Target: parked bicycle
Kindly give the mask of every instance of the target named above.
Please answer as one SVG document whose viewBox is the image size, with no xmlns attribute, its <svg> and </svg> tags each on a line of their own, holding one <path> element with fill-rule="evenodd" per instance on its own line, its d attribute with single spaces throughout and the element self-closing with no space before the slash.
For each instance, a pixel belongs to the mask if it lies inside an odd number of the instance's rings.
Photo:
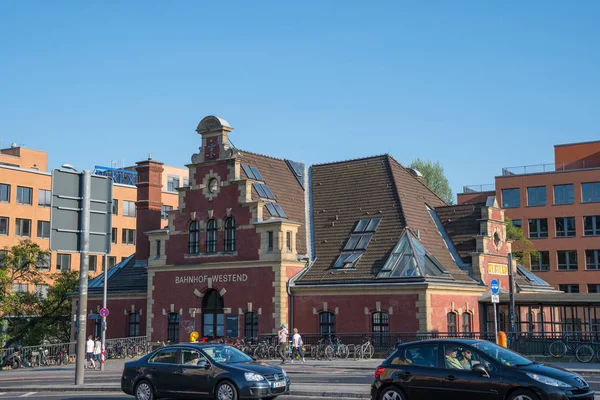
<svg viewBox="0 0 600 400">
<path fill-rule="evenodd" d="M 370 338 L 366 337 L 365 337 L 362 344 L 360 345 L 355 346 L 354 355 L 354 359 L 357 360 L 365 358 L 372 358 L 375 350 L 374 347 L 371 342 Z"/>
<path fill-rule="evenodd" d="M 562 357 L 569 352 L 574 353 L 578 361 L 584 363 L 589 363 L 594 357 L 595 352 L 590 345 L 577 342 L 573 343 L 569 335 L 565 335 L 564 337 L 551 343 L 549 347 L 549 351 L 552 356 L 557 359 Z M 600 349 L 598 355 L 600 360 Z"/>
<path fill-rule="evenodd" d="M 396 343 L 396 344 L 392 346 L 387 350 L 386 354 L 386 358 L 390 357 L 397 349 L 402 342 L 403 341 L 399 338 L 397 338 Z"/>
</svg>

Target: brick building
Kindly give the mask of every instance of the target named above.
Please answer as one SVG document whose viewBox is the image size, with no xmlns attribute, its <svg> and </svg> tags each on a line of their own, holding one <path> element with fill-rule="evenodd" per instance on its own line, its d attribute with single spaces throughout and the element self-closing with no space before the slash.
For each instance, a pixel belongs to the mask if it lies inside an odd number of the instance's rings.
<svg viewBox="0 0 600 400">
<path fill-rule="evenodd" d="M 305 167 L 302 163 L 252 153 L 231 147 L 228 137 L 232 129 L 225 120 L 211 116 L 202 119 L 195 131 L 201 136 L 200 150 L 189 165 L 190 186 L 179 189 L 178 209 L 168 212 L 168 227 L 160 225 L 162 164 L 152 160 L 138 162 L 137 235 L 137 254 L 109 271 L 109 337 L 148 335 L 154 340 L 185 340 L 194 329 L 203 335 L 253 337 L 274 332 L 282 322 L 306 332 L 402 332 L 430 331 L 471 332 L 487 329 L 490 279 L 499 279 L 503 293 L 508 289 L 507 255 L 511 250 L 511 243 L 506 241 L 504 213 L 493 196 L 478 204 L 450 206 L 424 186 L 417 171 L 407 169 L 388 155 Z M 516 264 L 512 265 L 518 294 L 556 293 L 550 285 Z M 100 276 L 90 282 L 90 310 L 98 311 L 101 301 L 102 282 Z M 95 329 L 93 319 L 86 329 Z"/>
</svg>

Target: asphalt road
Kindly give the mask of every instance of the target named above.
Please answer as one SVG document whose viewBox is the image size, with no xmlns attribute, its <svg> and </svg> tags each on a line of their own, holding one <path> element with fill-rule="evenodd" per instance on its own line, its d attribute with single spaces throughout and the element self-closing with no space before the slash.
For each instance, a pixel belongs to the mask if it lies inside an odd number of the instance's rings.
<svg viewBox="0 0 600 400">
<path fill-rule="evenodd" d="M 63 393 L 44 393 L 29 392 L 25 393 L 0 393 L 0 400 L 18 400 L 29 399 L 34 400 L 38 399 L 59 400 L 76 400 L 80 399 L 91 400 L 132 400 L 133 397 L 117 393 L 111 394 L 102 394 L 70 393 L 67 392 Z M 281 400 L 310 400 L 310 397 L 288 396 L 281 396 Z M 336 398 L 336 400 L 355 400 L 357 399 L 352 399 Z"/>
</svg>

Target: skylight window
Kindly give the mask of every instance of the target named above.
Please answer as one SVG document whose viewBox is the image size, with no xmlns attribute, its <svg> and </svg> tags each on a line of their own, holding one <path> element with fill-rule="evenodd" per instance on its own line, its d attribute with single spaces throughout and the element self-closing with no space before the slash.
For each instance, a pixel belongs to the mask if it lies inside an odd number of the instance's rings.
<svg viewBox="0 0 600 400">
<path fill-rule="evenodd" d="M 338 258 L 334 264 L 332 268 L 335 269 L 345 269 L 354 268 L 357 262 L 363 254 L 362 252 L 358 253 L 357 251 L 352 253 L 342 253 Z"/>
<path fill-rule="evenodd" d="M 367 247 L 373 235 L 372 233 L 367 233 L 365 234 L 355 234 L 351 235 L 346 244 L 343 250 L 366 250 Z"/>
<path fill-rule="evenodd" d="M 287 215 L 279 204 L 274 202 L 269 202 L 265 204 L 271 216 L 276 217 L 287 218 Z"/>
<path fill-rule="evenodd" d="M 242 163 L 241 166 L 248 178 L 261 181 L 265 181 L 264 180 L 262 176 L 257 168 L 253 166 L 250 166 L 247 164 Z"/>
<path fill-rule="evenodd" d="M 260 198 L 264 198 L 274 200 L 276 199 L 274 195 L 270 189 L 266 184 L 260 183 L 254 183 L 253 186 Z"/>
<path fill-rule="evenodd" d="M 364 253 L 373 237 L 378 226 L 381 221 L 381 218 L 369 218 L 365 219 L 361 219 L 357 222 L 353 231 L 343 249 L 341 254 L 331 268 L 334 269 L 342 269 L 355 268 L 358 261 Z"/>
<path fill-rule="evenodd" d="M 373 218 L 369 219 L 363 219 L 359 220 L 353 232 L 355 233 L 370 232 L 374 232 L 376 231 L 381 220 L 381 218 Z"/>
<path fill-rule="evenodd" d="M 304 180 L 305 168 L 304 164 L 294 161 L 290 160 L 286 160 L 286 162 L 293 173 L 298 182 L 304 190 Z"/>
</svg>

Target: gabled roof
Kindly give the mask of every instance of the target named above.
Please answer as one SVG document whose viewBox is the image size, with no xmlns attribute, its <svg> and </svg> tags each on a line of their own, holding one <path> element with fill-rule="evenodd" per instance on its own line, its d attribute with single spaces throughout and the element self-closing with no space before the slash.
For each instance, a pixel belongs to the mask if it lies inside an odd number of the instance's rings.
<svg viewBox="0 0 600 400">
<path fill-rule="evenodd" d="M 107 277 L 108 283 L 108 293 L 145 293 L 147 290 L 147 271 L 145 266 L 135 266 L 135 254 L 110 268 L 109 268 Z M 88 294 L 98 294 L 103 292 L 104 282 L 104 274 L 100 274 L 88 282 Z"/>
<path fill-rule="evenodd" d="M 275 200 L 281 207 L 287 215 L 287 219 L 305 224 L 306 215 L 305 208 L 305 193 L 303 188 L 299 183 L 297 175 L 290 164 L 284 160 L 248 152 L 243 150 L 238 151 L 242 154 L 238 157 L 242 162 L 257 168 L 264 179 L 264 182 L 275 196 Z M 306 254 L 307 250 L 306 245 L 306 229 L 304 225 L 298 229 L 297 238 L 297 250 L 299 255 Z M 260 199 L 254 188 L 252 192 L 253 201 Z M 266 220 L 270 214 L 265 206 L 263 215 Z M 247 177 L 245 173 L 242 168 L 242 176 Z M 297 165 L 304 165 L 300 163 L 294 163 Z"/>
<path fill-rule="evenodd" d="M 435 212 L 451 239 L 462 260 L 466 263 L 471 263 L 471 253 L 475 251 L 476 247 L 476 243 L 475 236 L 479 234 L 480 229 L 480 225 L 478 221 L 482 218 L 482 210 L 483 204 L 471 204 L 467 205 L 459 205 L 436 207 Z"/>
</svg>

